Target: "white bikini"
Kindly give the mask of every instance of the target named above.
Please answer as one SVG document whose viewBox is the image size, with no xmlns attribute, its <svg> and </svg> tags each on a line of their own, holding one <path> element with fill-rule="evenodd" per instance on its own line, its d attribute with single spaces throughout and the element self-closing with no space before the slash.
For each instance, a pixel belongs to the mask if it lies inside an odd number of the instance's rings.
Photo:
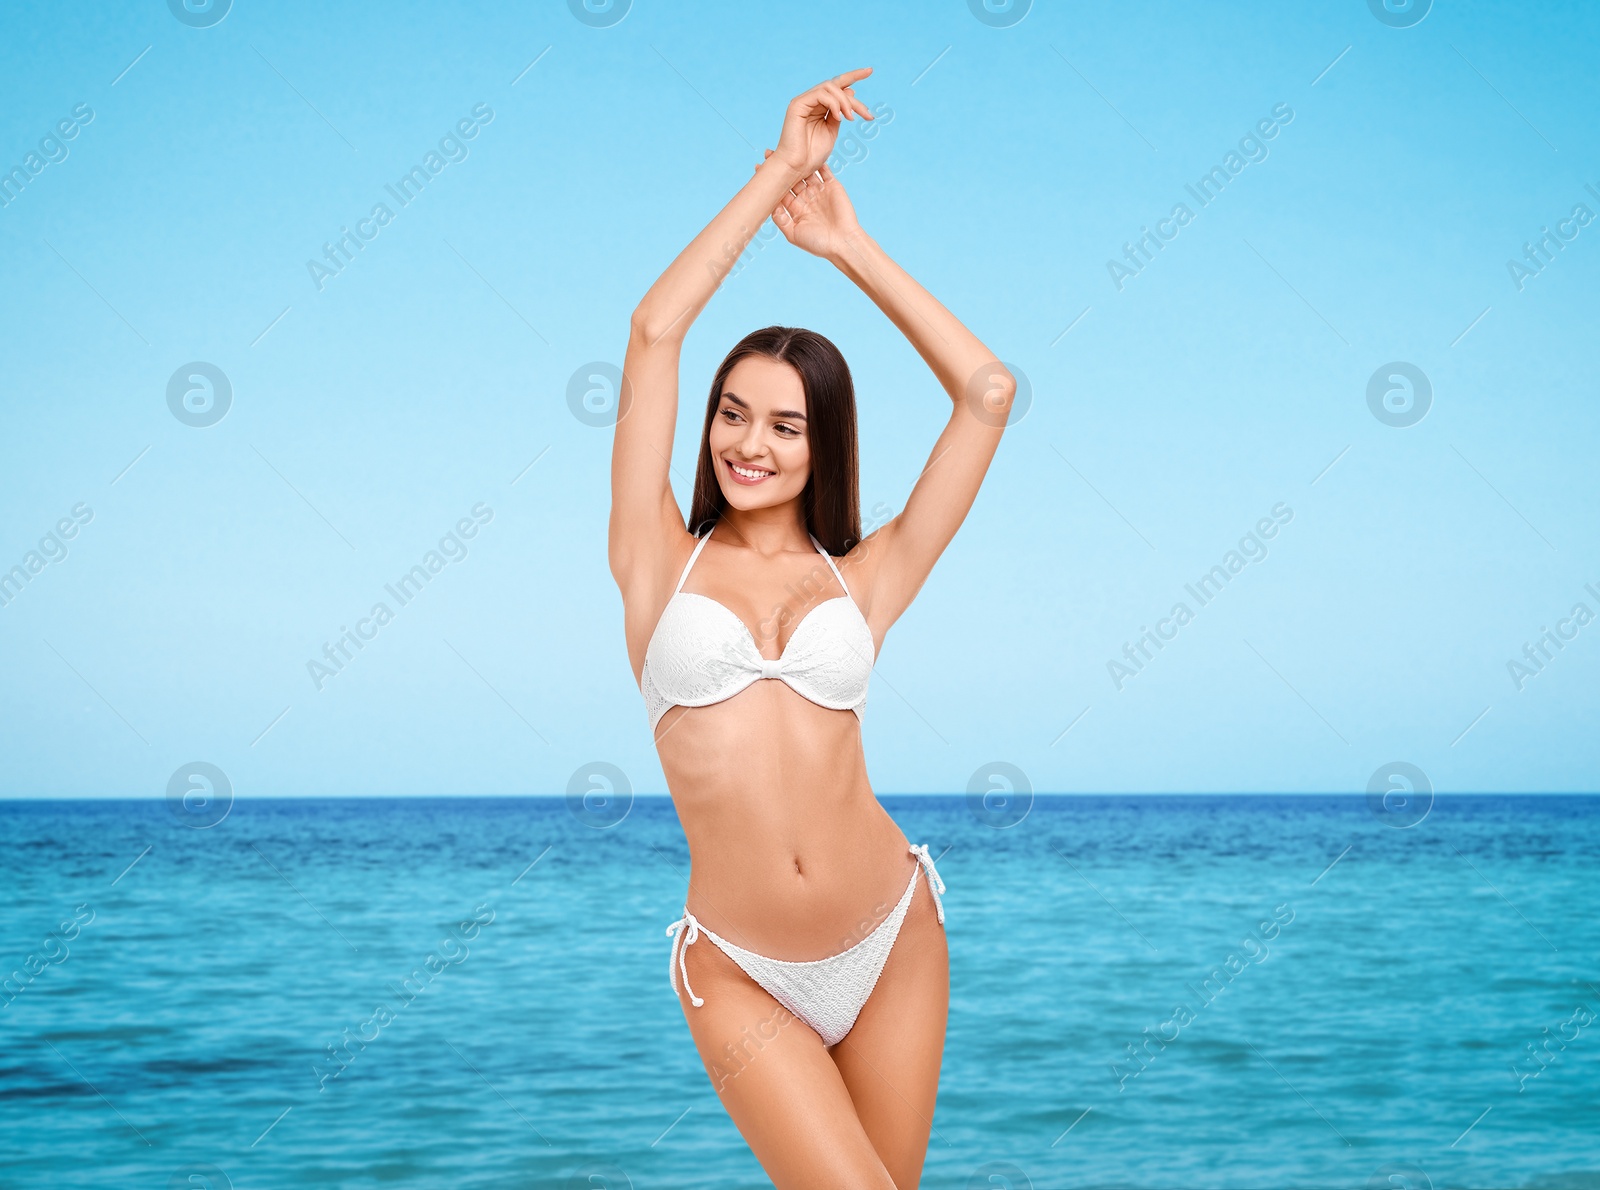
<svg viewBox="0 0 1600 1190">
<path fill-rule="evenodd" d="M 763 658 L 753 635 L 739 617 L 714 598 L 681 590 L 710 534 L 708 530 L 695 547 L 647 647 L 640 685 L 652 729 L 671 706 L 703 707 L 731 698 L 757 681 L 774 677 L 819 706 L 862 714 L 875 655 L 872 633 L 834 562 L 814 536 L 808 535 L 846 594 L 820 602 L 802 619 L 778 659 Z M 919 863 L 896 907 L 867 937 L 839 954 L 813 961 L 787 961 L 766 957 L 733 944 L 700 924 L 688 908 L 665 931 L 674 938 L 668 976 L 675 994 L 679 972 L 694 1007 L 704 1003 L 689 987 L 685 950 L 703 933 L 781 1004 L 815 1030 L 826 1045 L 833 1046 L 850 1031 L 875 986 L 904 921 L 920 873 L 925 873 L 941 927 L 945 918 L 939 894 L 946 890 L 925 844 L 909 848 Z"/>
<path fill-rule="evenodd" d="M 817 1032 L 826 1046 L 833 1046 L 848 1034 L 874 989 L 907 914 L 919 874 L 925 870 L 941 927 L 945 918 L 939 894 L 946 890 L 925 845 L 913 845 L 910 850 L 920 862 L 898 903 L 882 923 L 857 944 L 833 956 L 811 961 L 787 961 L 770 958 L 739 947 L 703 926 L 685 907 L 684 916 L 667 927 L 667 935 L 675 935 L 672 954 L 669 958 L 669 980 L 675 993 L 679 971 L 693 1006 L 705 1003 L 690 988 L 685 960 L 686 949 L 703 933 L 781 1004 Z"/>
<path fill-rule="evenodd" d="M 726 700 L 762 678 L 778 678 L 807 699 L 830 709 L 863 711 L 875 654 L 872 633 L 832 560 L 814 536 L 810 538 L 847 594 L 817 603 L 796 628 L 779 659 L 764 659 L 752 634 L 740 618 L 720 602 L 708 596 L 682 591 L 684 582 L 710 536 L 709 530 L 695 547 L 647 647 L 640 685 L 652 730 L 671 706 L 701 707 Z"/>
</svg>

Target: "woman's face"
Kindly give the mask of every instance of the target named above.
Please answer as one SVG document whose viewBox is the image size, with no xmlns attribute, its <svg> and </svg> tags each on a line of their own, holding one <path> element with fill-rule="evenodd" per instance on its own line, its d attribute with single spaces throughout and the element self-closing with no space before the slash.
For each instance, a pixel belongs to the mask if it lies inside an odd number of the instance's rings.
<svg viewBox="0 0 1600 1190">
<path fill-rule="evenodd" d="M 729 506 L 743 510 L 770 507 L 799 497 L 810 477 L 810 454 L 803 386 L 798 372 L 790 365 L 759 354 L 741 358 L 727 374 L 708 435 L 709 449 L 721 488 Z"/>
</svg>

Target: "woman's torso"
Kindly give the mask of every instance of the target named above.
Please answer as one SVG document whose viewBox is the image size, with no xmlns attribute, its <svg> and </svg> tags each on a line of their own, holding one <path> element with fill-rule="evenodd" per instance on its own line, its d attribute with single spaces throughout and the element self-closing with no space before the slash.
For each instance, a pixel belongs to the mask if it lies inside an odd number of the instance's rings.
<svg viewBox="0 0 1600 1190">
<path fill-rule="evenodd" d="M 875 799 L 867 776 L 857 713 L 817 704 L 781 679 L 762 680 L 752 673 L 742 690 L 705 706 L 670 705 L 654 726 L 658 752 L 689 845 L 691 868 L 687 906 L 704 925 L 740 945 L 775 958 L 801 960 L 825 957 L 856 944 L 897 902 L 912 864 L 905 837 Z M 808 679 L 812 655 L 863 653 L 868 670 L 881 638 L 862 623 L 859 609 L 868 576 L 853 569 L 848 593 L 822 556 L 761 558 L 752 551 L 718 549 L 721 534 L 715 535 L 678 582 L 694 607 L 674 607 L 672 588 L 628 627 L 636 679 L 655 650 L 664 612 L 693 612 L 692 622 L 705 622 L 705 639 L 697 645 L 673 641 L 678 650 L 739 648 L 749 660 L 797 662 Z M 848 667 L 845 680 L 818 669 L 825 692 L 848 691 Z M 713 599 L 734 621 L 703 603 Z M 813 619 L 811 612 L 830 600 L 835 602 Z M 813 684 L 797 679 L 799 687 L 815 694 Z M 852 637 L 849 617 L 857 617 L 858 631 Z"/>
</svg>

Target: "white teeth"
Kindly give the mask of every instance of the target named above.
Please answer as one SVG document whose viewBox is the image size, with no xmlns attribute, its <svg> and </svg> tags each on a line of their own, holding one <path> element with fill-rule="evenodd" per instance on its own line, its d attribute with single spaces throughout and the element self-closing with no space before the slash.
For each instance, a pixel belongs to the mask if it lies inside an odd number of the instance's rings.
<svg viewBox="0 0 1600 1190">
<path fill-rule="evenodd" d="M 730 463 L 729 465 L 735 473 L 743 477 L 751 479 L 756 479 L 763 478 L 774 473 L 772 472 L 746 469 Z"/>
</svg>

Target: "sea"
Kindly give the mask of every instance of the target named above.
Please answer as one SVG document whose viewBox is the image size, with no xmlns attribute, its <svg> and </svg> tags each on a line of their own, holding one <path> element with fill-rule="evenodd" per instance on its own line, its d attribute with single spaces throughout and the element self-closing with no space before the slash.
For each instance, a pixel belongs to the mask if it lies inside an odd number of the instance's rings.
<svg viewBox="0 0 1600 1190">
<path fill-rule="evenodd" d="M 441 1187 L 732 1188 L 770 1185 L 716 1098 L 669 984 L 667 926 L 681 911 L 689 869 L 683 832 L 669 799 L 363 798 L 337 799 L 0 801 L 0 1185 L 8 1187 Z M 1446 794 L 1398 802 L 1361 795 L 952 796 L 884 796 L 882 802 L 913 843 L 928 843 L 944 881 L 952 982 L 948 1034 L 922 1186 L 964 1188 L 1600 1188 L 1600 796 Z"/>
</svg>

